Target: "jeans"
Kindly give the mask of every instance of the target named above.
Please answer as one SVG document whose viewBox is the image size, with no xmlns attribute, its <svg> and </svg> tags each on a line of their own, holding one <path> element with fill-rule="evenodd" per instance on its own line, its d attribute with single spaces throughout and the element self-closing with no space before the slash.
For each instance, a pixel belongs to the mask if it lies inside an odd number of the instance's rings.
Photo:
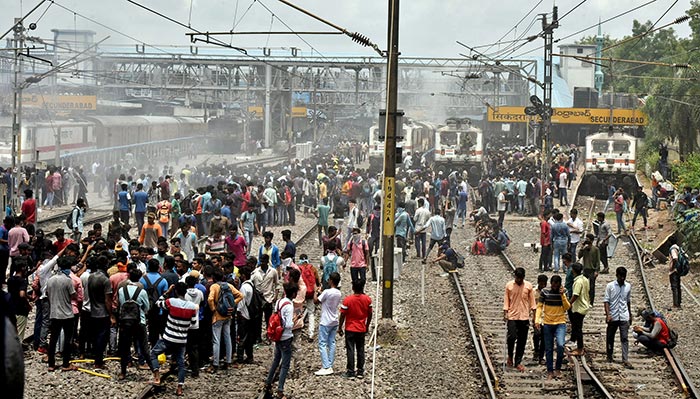
<svg viewBox="0 0 700 399">
<path fill-rule="evenodd" d="M 543 330 L 545 346 L 546 366 L 548 372 L 553 372 L 554 369 L 559 370 L 561 369 L 562 362 L 564 354 L 564 349 L 566 330 L 566 324 L 546 325 L 543 325 Z M 555 341 L 556 339 L 556 348 L 557 352 L 556 367 L 553 366 L 553 352 Z"/>
<path fill-rule="evenodd" d="M 254 238 L 254 231 L 250 231 L 246 230 L 245 232 L 244 230 L 244 236 L 246 243 L 246 256 L 250 256 L 251 245 Z"/>
<path fill-rule="evenodd" d="M 423 259 L 427 259 L 428 255 L 429 255 L 433 248 L 436 244 L 440 244 L 443 241 L 444 237 L 443 238 L 438 240 L 431 238 L 430 239 L 430 243 L 426 252 L 424 255 Z"/>
<path fill-rule="evenodd" d="M 269 227 L 274 225 L 275 212 L 273 207 L 268 207 L 265 212 L 264 215 L 265 221 L 265 225 Z"/>
<path fill-rule="evenodd" d="M 525 212 L 525 196 L 519 196 L 517 197 L 518 203 L 518 209 L 521 214 L 524 214 Z"/>
<path fill-rule="evenodd" d="M 54 196 L 55 196 L 54 192 L 52 191 L 48 191 L 47 194 L 44 204 L 44 206 L 53 207 Z"/>
<path fill-rule="evenodd" d="M 186 370 L 185 367 L 185 355 L 186 345 L 174 343 L 163 339 L 159 339 L 155 346 L 152 349 L 150 353 L 150 364 L 151 370 L 159 370 L 158 356 L 163 353 L 168 353 L 172 354 L 173 358 L 176 362 L 178 367 L 178 384 L 183 385 L 185 381 Z"/>
<path fill-rule="evenodd" d="M 323 243 L 322 239 L 324 235 L 327 235 L 328 227 L 328 226 L 317 225 L 318 238 L 319 246 L 321 246 L 324 244 Z"/>
<path fill-rule="evenodd" d="M 614 347 L 615 332 L 619 329 L 620 333 L 620 339 L 622 347 L 622 360 L 627 362 L 628 358 L 628 333 L 630 322 L 628 321 L 612 321 L 607 324 L 606 333 L 606 353 L 608 358 L 612 359 Z"/>
<path fill-rule="evenodd" d="M 467 210 L 466 208 L 459 208 L 458 206 L 457 211 L 456 220 L 459 220 L 461 224 L 461 227 L 463 227 L 465 222 Z"/>
<path fill-rule="evenodd" d="M 401 263 L 405 263 L 407 255 L 406 242 L 406 237 L 398 235 L 396 237 L 396 245 L 402 249 L 402 258 Z"/>
<path fill-rule="evenodd" d="M 145 222 L 145 218 L 146 212 L 135 212 L 135 217 L 137 228 L 137 234 L 141 234 L 140 233 Z"/>
<path fill-rule="evenodd" d="M 109 338 L 111 322 L 109 317 L 101 317 L 99 318 L 91 318 L 91 324 L 93 328 L 94 336 L 94 342 L 93 344 L 95 365 L 100 366 L 104 364 L 103 358 L 105 349 Z"/>
<path fill-rule="evenodd" d="M 663 350 L 666 346 L 662 344 L 657 340 L 644 335 L 639 334 L 637 337 L 638 342 L 640 343 L 650 350 L 654 351 L 655 352 L 662 352 Z"/>
<path fill-rule="evenodd" d="M 306 316 L 309 318 L 307 322 L 308 326 L 308 335 L 311 339 L 314 335 L 315 329 L 315 318 L 316 304 L 312 298 L 306 298 L 305 301 Z"/>
<path fill-rule="evenodd" d="M 70 365 L 72 345 L 70 344 L 73 334 L 74 320 L 72 317 L 68 319 L 50 319 L 50 338 L 48 352 L 48 363 L 49 367 L 55 367 L 55 354 L 58 341 L 62 330 L 64 339 L 63 341 L 62 364 L 64 368 Z"/>
<path fill-rule="evenodd" d="M 570 313 L 571 329 L 571 340 L 577 343 L 577 349 L 583 349 L 583 323 L 585 315 L 575 312 Z"/>
<path fill-rule="evenodd" d="M 670 273 L 669 278 L 671 287 L 673 303 L 674 306 L 679 307 L 681 306 L 681 277 L 678 272 L 675 272 L 671 274 Z"/>
<path fill-rule="evenodd" d="M 416 256 L 419 258 L 425 258 L 427 246 L 426 245 L 426 234 L 427 233 L 424 232 L 420 233 L 415 233 L 414 242 L 415 240 Z"/>
<path fill-rule="evenodd" d="M 225 362 L 229 365 L 232 361 L 232 353 L 231 330 L 231 318 L 223 320 L 220 320 L 213 323 L 212 328 L 213 355 L 212 364 L 216 367 L 218 367 L 220 359 L 220 349 L 221 337 L 223 334 L 223 341 L 225 348 Z"/>
<path fill-rule="evenodd" d="M 514 360 L 512 365 L 517 365 L 521 364 L 525 349 L 529 326 L 529 320 L 508 320 L 507 325 L 507 342 L 508 358 Z M 515 350 L 515 359 L 513 356 Z M 517 349 L 516 346 L 516 341 L 517 343 Z"/>
<path fill-rule="evenodd" d="M 80 318 L 79 345 L 79 352 L 86 355 L 88 354 L 92 354 L 92 340 L 93 332 L 92 321 L 89 311 L 82 310 Z"/>
<path fill-rule="evenodd" d="M 266 385 L 271 386 L 277 369 L 281 365 L 279 375 L 278 388 L 278 392 L 283 392 L 285 383 L 290 366 L 292 354 L 292 344 L 293 338 L 289 338 L 275 343 L 274 353 L 274 357 L 266 379 Z"/>
<path fill-rule="evenodd" d="M 545 245 L 547 246 L 542 246 L 541 251 L 539 262 L 539 271 L 551 270 L 552 258 L 552 245 Z"/>
<path fill-rule="evenodd" d="M 329 326 L 319 325 L 318 345 L 321 357 L 322 367 L 325 369 L 332 368 L 334 363 L 336 348 L 336 341 L 335 337 L 337 332 L 338 326 Z"/>
<path fill-rule="evenodd" d="M 498 211 L 498 224 L 499 228 L 503 229 L 503 224 L 506 211 L 505 210 L 503 211 Z"/>
<path fill-rule="evenodd" d="M 294 226 L 296 221 L 295 214 L 295 206 L 296 206 L 293 201 L 292 203 L 286 206 L 287 210 L 288 217 L 288 221 L 290 225 Z"/>
<path fill-rule="evenodd" d="M 577 259 L 577 247 L 579 243 L 578 242 L 572 243 L 574 242 L 570 242 L 568 245 L 567 251 L 571 254 L 574 260 Z"/>
<path fill-rule="evenodd" d="M 200 354 L 199 346 L 202 341 L 201 335 L 199 329 L 189 329 L 188 334 L 186 348 L 186 352 L 190 368 L 192 370 L 191 375 L 195 378 L 199 376 Z"/>
<path fill-rule="evenodd" d="M 372 281 L 377 281 L 377 270 L 375 256 L 373 256 L 377 254 L 379 246 L 379 236 L 371 236 L 368 241 L 369 250 L 371 262 L 370 261 Z"/>
<path fill-rule="evenodd" d="M 645 208 L 639 209 L 635 209 L 632 220 L 632 227 L 634 227 L 638 215 L 641 215 L 643 219 L 645 229 L 647 226 L 647 209 Z"/>
<path fill-rule="evenodd" d="M 350 267 L 351 279 L 353 283 L 359 280 L 363 282 L 363 283 L 366 282 L 366 267 Z"/>
<path fill-rule="evenodd" d="M 562 256 L 567 252 L 567 240 L 554 240 L 553 243 L 553 263 L 555 272 L 559 272 L 560 268 L 560 261 Z"/>
<path fill-rule="evenodd" d="M 169 229 L 168 231 L 169 223 L 170 222 L 166 223 L 158 222 L 161 227 L 163 237 L 168 238 L 169 238 L 169 233 L 168 235 Z"/>
<path fill-rule="evenodd" d="M 253 348 L 257 337 L 256 337 L 254 325 L 255 319 L 250 320 L 244 318 L 239 315 L 238 319 L 238 326 L 237 330 L 238 344 L 236 352 L 237 361 L 242 364 L 245 360 L 252 361 L 253 359 Z M 245 353 L 245 359 L 243 358 Z"/>
<path fill-rule="evenodd" d="M 560 206 L 566 205 L 570 205 L 569 204 L 567 196 L 567 189 L 564 187 L 560 187 L 559 190 L 559 194 Z"/>
<path fill-rule="evenodd" d="M 626 230 L 626 229 L 623 218 L 623 212 L 621 211 L 617 212 L 616 211 L 617 227 L 618 228 L 617 233 L 619 234 L 624 231 Z"/>
<path fill-rule="evenodd" d="M 139 323 L 122 323 L 119 328 L 119 349 L 121 372 L 122 374 L 126 374 L 128 364 L 131 359 L 131 350 L 132 339 L 136 345 L 140 353 L 144 354 L 148 353 L 146 341 L 145 327 Z"/>
<path fill-rule="evenodd" d="M 41 347 L 46 348 L 48 344 L 47 339 L 48 339 L 50 322 L 50 306 L 48 298 L 38 300 L 37 313 L 37 317 L 35 323 L 35 329 L 34 344 L 37 348 Z"/>
<path fill-rule="evenodd" d="M 347 371 L 351 372 L 355 372 L 355 352 L 357 352 L 357 373 L 360 374 L 364 373 L 365 357 L 365 332 L 357 332 L 345 331 L 345 341 L 347 357 Z"/>
</svg>

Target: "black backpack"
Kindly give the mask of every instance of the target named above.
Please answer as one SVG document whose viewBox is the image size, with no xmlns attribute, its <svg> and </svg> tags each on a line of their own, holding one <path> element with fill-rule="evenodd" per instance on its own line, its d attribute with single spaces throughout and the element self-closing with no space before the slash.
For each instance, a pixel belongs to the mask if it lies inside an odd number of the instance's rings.
<svg viewBox="0 0 700 399">
<path fill-rule="evenodd" d="M 262 314 L 262 309 L 264 302 L 264 298 L 262 294 L 254 285 L 250 280 L 247 281 L 242 284 L 249 283 L 252 288 L 253 293 L 250 302 L 247 306 L 249 317 L 251 320 L 255 319 Z"/>
<path fill-rule="evenodd" d="M 120 307 L 119 315 L 119 319 L 120 323 L 139 323 L 141 315 L 141 310 L 137 300 L 142 288 L 137 287 L 133 295 L 129 297 L 128 289 L 127 285 L 126 287 L 122 287 L 123 294 L 125 301 Z"/>
<path fill-rule="evenodd" d="M 75 211 L 78 210 L 79 212 L 79 208 L 77 206 L 73 208 L 73 209 L 69 214 L 66 219 L 66 224 L 69 230 L 73 230 L 75 226 L 73 224 L 73 216 Z"/>
<path fill-rule="evenodd" d="M 362 228 L 364 226 L 364 222 L 365 222 L 364 216 L 361 211 L 357 208 L 355 208 L 357 211 L 357 219 L 356 217 L 357 226 L 358 228 Z"/>
<path fill-rule="evenodd" d="M 162 275 L 153 283 L 150 281 L 147 275 L 144 275 L 143 277 L 146 284 L 145 285 L 146 292 L 148 297 L 150 306 L 149 313 L 154 314 L 159 310 L 155 305 L 155 304 L 159 298 L 158 290 L 157 288 L 163 279 Z"/>
</svg>

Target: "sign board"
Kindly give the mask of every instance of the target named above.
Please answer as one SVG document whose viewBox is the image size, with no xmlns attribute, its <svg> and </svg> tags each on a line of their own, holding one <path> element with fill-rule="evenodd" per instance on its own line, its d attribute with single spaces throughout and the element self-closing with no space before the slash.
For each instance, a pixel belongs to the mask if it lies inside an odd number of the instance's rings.
<svg viewBox="0 0 700 399">
<path fill-rule="evenodd" d="M 31 107 L 44 108 L 54 111 L 72 111 L 77 110 L 92 111 L 96 110 L 97 101 L 96 96 L 62 95 L 57 96 L 30 94 L 26 94 L 22 96 L 23 106 Z"/>
<path fill-rule="evenodd" d="M 610 125 L 610 110 L 601 108 L 554 108 L 551 120 L 553 124 L 577 124 L 600 125 Z M 533 119 L 539 120 L 539 117 L 532 117 L 525 114 L 525 107 L 501 106 L 496 109 L 488 108 L 487 116 L 488 122 L 509 123 L 526 123 Z M 648 123 L 648 116 L 640 110 L 636 109 L 613 109 L 612 124 L 615 125 L 638 126 L 646 126 Z"/>
<path fill-rule="evenodd" d="M 383 236 L 393 236 L 395 231 L 394 221 L 395 207 L 395 178 L 391 177 L 386 177 L 384 180 L 383 190 L 384 194 L 384 202 L 383 225 Z"/>
<path fill-rule="evenodd" d="M 258 116 L 262 116 L 263 114 L 263 107 L 261 106 L 249 106 L 248 108 L 248 112 L 250 113 L 254 113 Z"/>
<path fill-rule="evenodd" d="M 295 118 L 306 118 L 307 116 L 307 108 L 305 107 L 292 107 L 292 117 Z"/>
</svg>

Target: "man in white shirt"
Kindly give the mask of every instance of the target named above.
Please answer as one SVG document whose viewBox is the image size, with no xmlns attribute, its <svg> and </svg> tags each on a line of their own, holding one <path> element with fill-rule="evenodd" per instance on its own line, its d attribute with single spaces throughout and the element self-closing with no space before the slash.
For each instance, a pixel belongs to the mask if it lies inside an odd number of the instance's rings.
<svg viewBox="0 0 700 399">
<path fill-rule="evenodd" d="M 340 282 L 340 274 L 335 272 L 330 275 L 329 280 L 330 288 L 323 290 L 319 296 L 320 287 L 315 294 L 314 302 L 321 304 L 321 318 L 319 327 L 318 342 L 319 349 L 321 356 L 322 368 L 314 373 L 315 375 L 322 376 L 333 374 L 333 365 L 335 357 L 336 345 L 336 341 L 335 337 L 338 329 L 338 311 L 341 300 L 341 293 L 337 288 Z"/>
<path fill-rule="evenodd" d="M 604 302 L 607 326 L 606 331 L 606 345 L 607 361 L 612 363 L 613 357 L 615 334 L 619 328 L 623 366 L 632 369 L 633 367 L 628 360 L 628 334 L 631 318 L 631 287 L 630 283 L 625 281 L 628 270 L 624 267 L 618 267 L 616 270 L 616 280 L 607 284 L 605 293 Z"/>
<path fill-rule="evenodd" d="M 506 197 L 507 191 L 506 187 L 497 195 L 497 200 L 498 222 L 499 228 L 503 229 L 503 223 L 508 204 L 508 201 Z"/>
<path fill-rule="evenodd" d="M 578 216 L 578 212 L 575 208 L 570 211 L 570 219 L 566 223 L 570 230 L 570 242 L 568 248 L 568 252 L 571 253 L 576 259 L 577 249 L 578 243 L 580 242 L 581 236 L 584 230 L 584 225 L 582 220 Z"/>
<path fill-rule="evenodd" d="M 415 237 L 416 256 L 419 258 L 425 258 L 426 252 L 426 234 L 425 230 L 427 227 L 427 223 L 431 215 L 429 210 L 424 207 L 425 201 L 422 197 L 417 200 L 417 208 L 414 215 Z"/>
<path fill-rule="evenodd" d="M 558 184 L 559 192 L 559 196 L 560 206 L 569 205 L 567 196 L 568 176 L 566 172 L 562 171 L 559 175 L 559 186 Z"/>
</svg>

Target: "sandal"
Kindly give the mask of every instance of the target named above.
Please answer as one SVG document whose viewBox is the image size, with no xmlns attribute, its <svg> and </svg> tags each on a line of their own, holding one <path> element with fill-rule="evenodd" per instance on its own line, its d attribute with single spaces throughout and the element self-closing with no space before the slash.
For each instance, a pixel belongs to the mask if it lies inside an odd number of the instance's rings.
<svg viewBox="0 0 700 399">
<path fill-rule="evenodd" d="M 183 394 L 183 387 L 182 385 L 178 385 L 176 392 L 176 396 L 183 396 L 184 392 Z"/>
<path fill-rule="evenodd" d="M 70 366 L 60 368 L 62 369 L 60 370 L 65 372 L 69 371 L 77 371 L 78 369 L 78 367 L 74 365 L 68 365 Z"/>
<path fill-rule="evenodd" d="M 51 366 L 49 366 L 48 369 L 49 372 L 53 372 L 57 369 L 55 367 Z"/>
</svg>

